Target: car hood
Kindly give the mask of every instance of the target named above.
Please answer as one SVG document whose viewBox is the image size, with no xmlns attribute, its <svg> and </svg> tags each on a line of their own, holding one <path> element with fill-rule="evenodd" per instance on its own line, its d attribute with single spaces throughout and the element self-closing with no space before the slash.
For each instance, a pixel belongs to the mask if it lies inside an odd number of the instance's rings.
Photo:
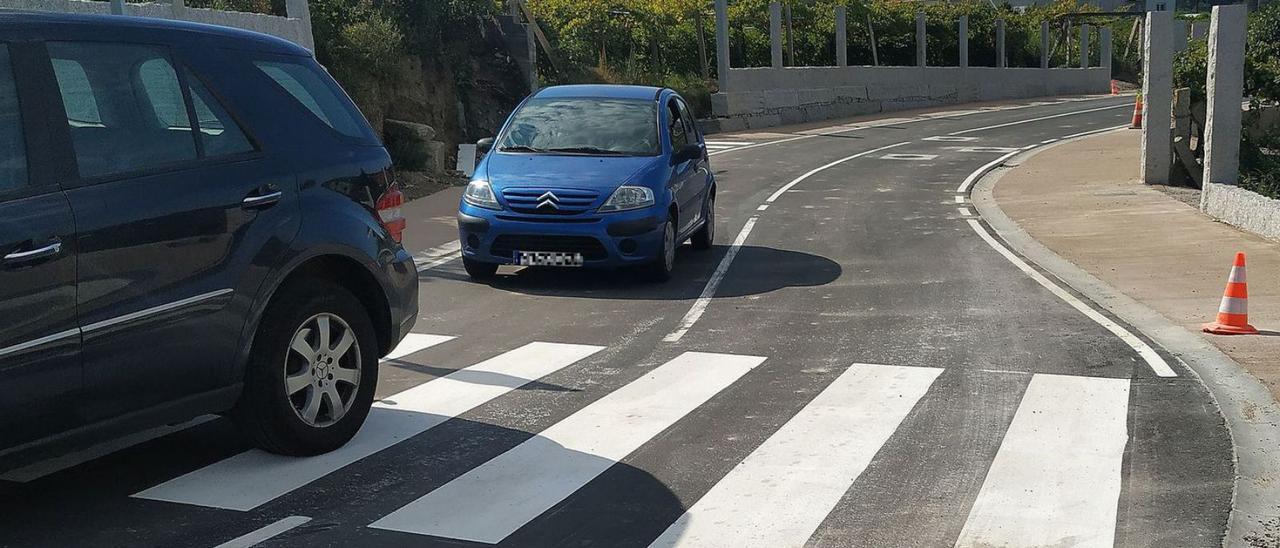
<svg viewBox="0 0 1280 548">
<path fill-rule="evenodd" d="M 644 157 L 624 157 L 572 155 L 505 154 L 493 153 L 486 160 L 486 177 L 495 190 L 514 187 L 544 187 L 592 189 L 608 193 L 624 183 L 644 184 L 647 174 L 639 174 L 663 167 L 666 163 L 662 156 Z"/>
</svg>

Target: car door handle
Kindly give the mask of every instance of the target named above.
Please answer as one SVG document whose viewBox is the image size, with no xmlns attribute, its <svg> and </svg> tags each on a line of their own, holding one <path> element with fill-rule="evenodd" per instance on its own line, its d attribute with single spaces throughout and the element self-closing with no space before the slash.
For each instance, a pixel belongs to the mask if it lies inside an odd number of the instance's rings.
<svg viewBox="0 0 1280 548">
<path fill-rule="evenodd" d="M 242 207 L 248 209 L 268 207 L 278 202 L 282 197 L 282 191 L 269 192 L 265 194 L 248 196 L 242 200 Z"/>
<path fill-rule="evenodd" d="M 16 251 L 4 256 L 4 261 L 9 264 L 28 262 L 53 256 L 59 254 L 62 249 L 62 241 L 55 241 L 44 247 L 26 251 Z"/>
</svg>

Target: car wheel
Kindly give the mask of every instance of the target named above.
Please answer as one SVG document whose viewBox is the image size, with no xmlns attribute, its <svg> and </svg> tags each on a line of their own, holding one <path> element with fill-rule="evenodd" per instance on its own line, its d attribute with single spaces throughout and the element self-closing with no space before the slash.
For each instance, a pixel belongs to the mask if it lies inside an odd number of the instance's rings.
<svg viewBox="0 0 1280 548">
<path fill-rule="evenodd" d="M 485 280 L 491 278 L 495 275 L 499 265 L 492 263 L 487 263 L 470 259 L 463 257 L 463 263 L 464 269 L 473 280 Z"/>
<path fill-rule="evenodd" d="M 708 250 L 712 248 L 714 240 L 715 212 L 715 199 L 714 195 L 710 195 L 707 200 L 703 214 L 705 220 L 702 228 L 695 232 L 691 239 L 692 246 L 698 250 Z"/>
<path fill-rule="evenodd" d="M 659 255 L 647 268 L 647 277 L 656 282 L 665 282 L 671 279 L 674 265 L 676 246 L 676 225 L 675 218 L 670 218 L 664 226 L 661 247 Z"/>
<path fill-rule="evenodd" d="M 355 435 L 369 413 L 377 381 L 379 351 L 373 325 L 362 303 L 346 289 L 326 281 L 306 280 L 286 288 L 270 306 L 262 320 L 252 348 L 241 399 L 232 415 L 241 428 L 259 448 L 275 453 L 302 456 L 321 454 L 341 447 Z"/>
</svg>

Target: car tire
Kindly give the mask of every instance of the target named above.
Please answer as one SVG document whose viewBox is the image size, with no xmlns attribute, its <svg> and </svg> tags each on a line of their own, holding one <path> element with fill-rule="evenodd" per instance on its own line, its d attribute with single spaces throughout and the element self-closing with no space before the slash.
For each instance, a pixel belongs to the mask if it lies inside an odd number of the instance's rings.
<svg viewBox="0 0 1280 548">
<path fill-rule="evenodd" d="M 676 221 L 673 217 L 668 219 L 664 226 L 659 255 L 654 261 L 645 267 L 645 275 L 650 281 L 662 283 L 671 279 L 674 265 L 675 250 L 677 246 L 675 239 L 676 227 Z"/>
<path fill-rule="evenodd" d="M 714 243 L 715 209 L 715 196 L 712 194 L 708 196 L 703 214 L 704 221 L 704 225 L 692 235 L 691 242 L 694 249 L 699 250 L 708 250 L 712 248 Z"/>
<path fill-rule="evenodd" d="M 261 449 L 282 455 L 307 456 L 325 453 L 341 447 L 357 433 L 369 413 L 377 384 L 379 352 L 378 342 L 368 311 L 352 293 L 329 281 L 308 279 L 288 286 L 274 299 L 263 317 L 251 351 L 242 395 L 231 415 L 243 432 Z M 303 344 L 311 354 L 299 350 Z"/>
<path fill-rule="evenodd" d="M 499 265 L 493 263 L 489 263 L 473 260 L 465 257 L 462 259 L 464 268 L 470 278 L 477 281 L 490 279 L 495 275 Z"/>
</svg>

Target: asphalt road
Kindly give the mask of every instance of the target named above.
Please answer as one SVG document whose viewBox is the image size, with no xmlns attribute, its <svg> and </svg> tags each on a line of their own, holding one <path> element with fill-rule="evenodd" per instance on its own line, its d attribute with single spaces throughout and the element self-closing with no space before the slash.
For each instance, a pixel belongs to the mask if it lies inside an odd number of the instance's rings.
<svg viewBox="0 0 1280 548">
<path fill-rule="evenodd" d="M 356 441 L 336 453 L 313 459 L 285 459 L 247 450 L 227 423 L 216 419 L 155 432 L 9 474 L 0 479 L 0 546 L 344 546 L 903 546 L 1219 546 L 1232 503 L 1232 449 L 1223 422 L 1205 391 L 1179 362 L 1000 246 L 959 191 L 971 172 L 1019 148 L 1127 123 L 1132 98 L 1096 98 L 899 115 L 842 126 L 712 137 L 718 184 L 717 246 L 709 252 L 681 249 L 673 282 L 647 285 L 628 273 L 504 268 L 489 285 L 468 281 L 457 259 L 447 197 L 410 205 L 410 247 L 421 252 L 422 314 L 413 336 L 383 365 L 377 408 Z"/>
</svg>

